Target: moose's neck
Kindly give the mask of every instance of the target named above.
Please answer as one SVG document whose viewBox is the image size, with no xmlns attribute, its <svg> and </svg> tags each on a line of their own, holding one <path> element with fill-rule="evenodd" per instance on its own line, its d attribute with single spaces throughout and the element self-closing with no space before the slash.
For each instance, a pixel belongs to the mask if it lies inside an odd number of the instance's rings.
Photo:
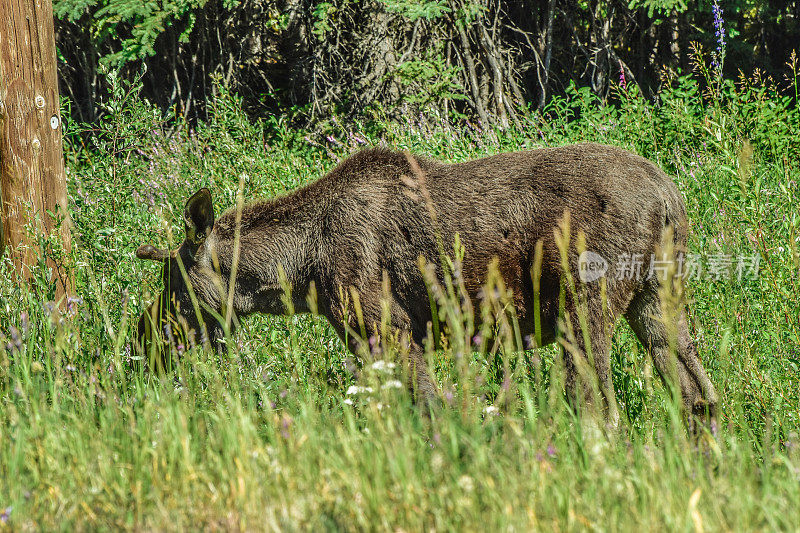
<svg viewBox="0 0 800 533">
<path fill-rule="evenodd" d="M 213 242 L 212 246 L 217 255 L 223 283 L 227 284 L 235 268 L 236 286 L 234 300 L 234 310 L 239 314 L 258 312 L 277 314 L 286 312 L 284 297 L 286 288 L 291 289 L 293 309 L 296 313 L 308 311 L 307 296 L 311 283 L 317 278 L 317 267 L 316 253 L 319 241 L 318 211 L 322 205 L 298 200 L 297 194 L 278 199 L 258 202 L 243 207 L 240 218 L 234 210 L 224 213 L 217 222 L 210 238 Z"/>
</svg>

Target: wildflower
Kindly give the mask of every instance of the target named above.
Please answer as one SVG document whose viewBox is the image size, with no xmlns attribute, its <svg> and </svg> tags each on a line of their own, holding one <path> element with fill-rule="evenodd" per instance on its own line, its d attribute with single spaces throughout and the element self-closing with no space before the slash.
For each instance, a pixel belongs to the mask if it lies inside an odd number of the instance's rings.
<svg viewBox="0 0 800 533">
<path fill-rule="evenodd" d="M 7 523 L 10 517 L 11 511 L 12 513 L 13 507 L 11 506 L 7 506 L 0 514 L 0 523 Z"/>
<path fill-rule="evenodd" d="M 73 372 L 77 370 L 75 366 L 71 364 L 67 364 L 69 365 L 66 365 L 65 369 L 70 372 Z"/>
<path fill-rule="evenodd" d="M 394 388 L 395 389 L 399 389 L 403 387 L 403 385 L 400 381 L 396 380 L 390 380 L 386 382 L 385 382 L 382 387 L 384 389 Z"/>
<path fill-rule="evenodd" d="M 621 60 L 619 60 L 619 83 L 622 89 L 625 90 L 626 88 L 626 79 L 624 70 L 623 65 Z"/>
<path fill-rule="evenodd" d="M 546 451 L 549 457 L 551 457 L 551 458 L 556 456 L 556 449 L 554 445 L 552 443 L 548 443 L 548 445 Z"/>
<path fill-rule="evenodd" d="M 19 349 L 22 347 L 22 339 L 19 331 L 15 326 L 10 326 L 9 332 L 13 346 Z"/>
<path fill-rule="evenodd" d="M 474 488 L 474 480 L 470 476 L 466 475 L 462 475 L 458 480 L 458 484 L 460 488 L 466 492 L 471 492 Z"/>
<path fill-rule="evenodd" d="M 284 415 L 281 420 L 281 436 L 285 439 L 289 439 L 290 435 L 289 430 L 292 424 L 293 420 L 290 416 Z"/>
<path fill-rule="evenodd" d="M 343 404 L 344 403 L 348 405 L 353 406 L 354 404 L 353 400 L 349 398 L 347 398 L 343 400 Z"/>
<path fill-rule="evenodd" d="M 720 7 L 718 0 L 714 0 L 712 7 L 712 12 L 715 20 L 713 21 L 717 45 L 716 51 L 712 53 L 712 58 L 711 67 L 721 73 L 725 52 L 726 46 L 724 26 L 723 11 Z"/>
<path fill-rule="evenodd" d="M 80 297 L 67 297 L 67 309 L 70 314 L 75 314 L 78 306 L 82 305 L 83 301 Z"/>
<path fill-rule="evenodd" d="M 358 144 L 363 144 L 361 145 L 367 144 L 367 141 L 358 135 L 357 134 L 353 134 L 351 133 L 350 135 L 351 139 L 355 141 Z"/>
<path fill-rule="evenodd" d="M 488 405 L 490 406 L 486 406 L 483 410 L 484 415 L 497 415 L 499 414 L 499 410 L 496 406 L 492 405 Z"/>
<path fill-rule="evenodd" d="M 348 389 L 346 393 L 348 395 L 354 395 L 366 393 L 373 393 L 373 387 L 351 385 Z"/>
<path fill-rule="evenodd" d="M 395 369 L 396 365 L 394 362 L 388 362 L 384 360 L 378 360 L 373 362 L 371 366 L 373 370 L 380 372 L 386 372 L 388 373 Z"/>
</svg>

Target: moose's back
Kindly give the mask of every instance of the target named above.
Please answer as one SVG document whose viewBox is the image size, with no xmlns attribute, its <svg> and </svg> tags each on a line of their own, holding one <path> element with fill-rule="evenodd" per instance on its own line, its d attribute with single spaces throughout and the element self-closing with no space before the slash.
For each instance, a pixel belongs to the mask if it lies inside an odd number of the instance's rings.
<svg viewBox="0 0 800 533">
<path fill-rule="evenodd" d="M 533 291 L 531 273 L 537 240 L 543 242 L 542 285 L 542 318 L 554 324 L 557 314 L 557 294 L 563 270 L 554 232 L 569 211 L 571 242 L 568 261 L 577 279 L 578 258 L 574 243 L 579 230 L 586 236 L 586 247 L 612 263 L 625 254 L 640 254 L 647 258 L 657 251 L 666 225 L 674 227 L 677 245 L 685 244 L 686 218 L 682 200 L 670 178 L 646 159 L 618 148 L 591 143 L 575 145 L 502 154 L 458 164 L 445 164 L 429 159 L 383 150 L 368 150 L 352 156 L 315 185 L 329 189 L 331 201 L 323 222 L 323 247 L 333 285 L 351 284 L 362 289 L 366 284 L 379 283 L 383 272 L 388 273 L 394 298 L 415 315 L 414 320 L 423 323 L 430 319 L 427 295 L 417 261 L 421 254 L 431 263 L 440 264 L 437 232 L 447 253 L 451 251 L 457 233 L 467 252 L 461 273 L 470 296 L 477 296 L 486 278 L 489 263 L 496 258 L 501 273 L 517 299 L 517 313 L 522 321 L 529 320 Z M 611 290 L 612 305 L 626 306 L 637 280 L 618 280 L 619 294 Z"/>
</svg>

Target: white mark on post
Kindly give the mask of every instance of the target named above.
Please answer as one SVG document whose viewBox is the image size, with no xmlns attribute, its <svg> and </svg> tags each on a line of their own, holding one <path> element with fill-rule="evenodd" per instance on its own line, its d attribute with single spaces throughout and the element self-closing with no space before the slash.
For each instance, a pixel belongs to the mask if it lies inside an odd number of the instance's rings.
<svg viewBox="0 0 800 533">
<path fill-rule="evenodd" d="M 53 115 L 50 120 L 50 125 L 53 130 L 57 130 L 60 124 L 60 121 L 58 116 L 57 115 Z"/>
<path fill-rule="evenodd" d="M 40 109 L 44 108 L 45 104 L 45 100 L 43 96 L 39 95 L 38 94 L 35 98 L 35 103 L 36 107 Z"/>
<path fill-rule="evenodd" d="M 37 152 L 41 147 L 41 143 L 39 139 L 38 138 L 34 138 L 32 141 L 32 146 Z"/>
</svg>

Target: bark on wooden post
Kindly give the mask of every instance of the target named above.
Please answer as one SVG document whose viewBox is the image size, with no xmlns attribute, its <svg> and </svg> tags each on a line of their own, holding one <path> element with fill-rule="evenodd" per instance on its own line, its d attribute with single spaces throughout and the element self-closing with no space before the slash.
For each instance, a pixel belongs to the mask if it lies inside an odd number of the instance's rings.
<svg viewBox="0 0 800 533">
<path fill-rule="evenodd" d="M 57 77 L 52 0 L 0 0 L 0 190 L 2 201 L 3 242 L 22 278 L 28 278 L 31 265 L 36 264 L 41 253 L 36 236 L 43 232 L 49 236 L 56 226 L 56 220 L 48 213 L 56 213 L 64 219 L 59 235 L 66 251 L 70 246 L 69 223 L 67 209 L 66 184 L 62 148 L 62 132 Z M 70 275 L 65 266 L 50 260 L 58 299 L 71 292 L 72 285 Z"/>
</svg>

